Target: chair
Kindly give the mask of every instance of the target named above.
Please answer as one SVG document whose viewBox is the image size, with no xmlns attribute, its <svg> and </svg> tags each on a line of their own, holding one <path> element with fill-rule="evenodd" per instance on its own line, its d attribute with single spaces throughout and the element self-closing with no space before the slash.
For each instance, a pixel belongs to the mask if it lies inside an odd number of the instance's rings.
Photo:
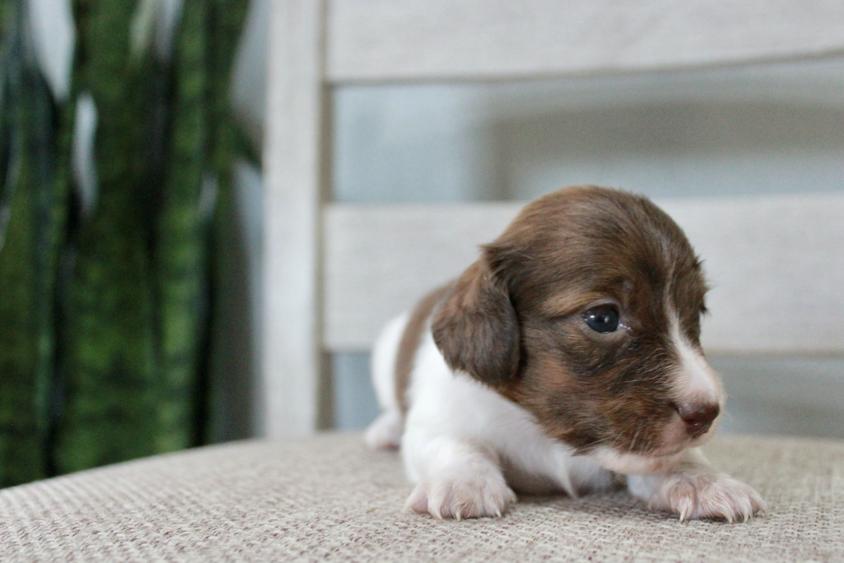
<svg viewBox="0 0 844 563">
<path fill-rule="evenodd" d="M 757 487 L 770 504 L 770 514 L 742 526 L 699 521 L 680 525 L 673 517 L 649 512 L 623 492 L 580 498 L 523 499 L 505 518 L 443 523 L 400 511 L 408 489 L 396 454 L 366 451 L 358 434 L 315 434 L 326 425 L 327 354 L 368 349 L 382 321 L 406 307 L 426 289 L 458 272 L 475 257 L 477 243 L 491 239 L 518 210 L 513 203 L 442 205 L 342 205 L 329 201 L 330 88 L 356 82 L 503 80 L 732 65 L 813 58 L 844 53 L 844 4 L 830 0 L 772 4 L 758 0 L 736 3 L 654 0 L 632 4 L 616 0 L 527 0 L 286 0 L 273 3 L 268 133 L 265 148 L 266 198 L 265 202 L 263 362 L 260 379 L 261 435 L 271 439 L 210 447 L 102 468 L 0 492 L 0 549 L 22 559 L 300 559 L 401 560 L 660 559 L 827 560 L 844 558 L 844 472 L 844 443 L 832 440 L 729 436 L 717 439 L 707 450 L 716 463 Z M 823 356 L 844 354 L 844 326 L 832 311 L 844 311 L 844 263 L 839 246 L 844 239 L 844 192 L 799 197 L 725 197 L 661 202 L 686 230 L 716 282 L 703 342 L 710 352 L 762 356 L 777 354 Z"/>
<path fill-rule="evenodd" d="M 327 353 L 367 350 L 381 325 L 433 286 L 455 275 L 475 258 L 478 244 L 492 239 L 515 213 L 520 204 L 402 205 L 346 205 L 330 202 L 330 89 L 344 84 L 470 80 L 492 81 L 720 66 L 822 57 L 844 53 L 844 6 L 834 2 L 784 3 L 775 9 L 762 1 L 733 4 L 699 0 L 678 4 L 666 0 L 641 3 L 537 0 L 515 3 L 504 0 L 348 1 L 279 2 L 275 15 L 270 68 L 269 127 L 264 160 L 268 188 L 265 208 L 263 373 L 264 433 L 272 437 L 310 433 L 327 423 L 319 399 L 327 381 Z M 844 350 L 844 328 L 827 311 L 844 304 L 839 288 L 844 280 L 844 261 L 834 259 L 844 235 L 839 217 L 844 216 L 844 192 L 823 195 L 659 201 L 678 221 L 707 262 L 707 274 L 716 282 L 703 341 L 709 353 L 840 355 Z"/>
</svg>

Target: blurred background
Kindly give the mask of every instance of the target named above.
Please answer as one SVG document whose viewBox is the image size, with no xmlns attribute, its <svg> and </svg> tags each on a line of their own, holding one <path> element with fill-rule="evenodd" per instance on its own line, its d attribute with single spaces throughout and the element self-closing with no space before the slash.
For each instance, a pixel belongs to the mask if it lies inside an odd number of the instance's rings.
<svg viewBox="0 0 844 563">
<path fill-rule="evenodd" d="M 261 434 L 258 376 L 260 361 L 262 198 L 261 149 L 265 134 L 269 0 L 178 1 L 4 0 L 0 5 L 0 366 L 0 483 L 4 486 L 145 455 Z M 529 82 L 390 85 L 342 85 L 329 96 L 332 115 L 330 201 L 353 204 L 528 200 L 566 184 L 588 183 L 621 187 L 662 199 L 744 194 L 794 194 L 844 191 L 844 58 L 810 62 Z M 838 357 L 715 358 L 730 395 L 725 431 L 844 437 L 844 360 Z M 371 421 L 377 412 L 366 353 L 332 354 L 325 398 L 330 428 L 359 429 Z"/>
</svg>

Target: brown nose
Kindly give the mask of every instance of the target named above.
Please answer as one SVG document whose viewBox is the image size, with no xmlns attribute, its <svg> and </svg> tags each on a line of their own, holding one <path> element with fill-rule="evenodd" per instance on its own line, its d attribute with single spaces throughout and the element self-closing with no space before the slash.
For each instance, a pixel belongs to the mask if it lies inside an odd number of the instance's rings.
<svg viewBox="0 0 844 563">
<path fill-rule="evenodd" d="M 696 437 L 700 436 L 708 431 L 712 423 L 717 417 L 720 411 L 720 406 L 716 403 L 682 403 L 676 405 L 676 409 L 682 420 L 685 422 L 687 431 L 691 436 Z"/>
</svg>

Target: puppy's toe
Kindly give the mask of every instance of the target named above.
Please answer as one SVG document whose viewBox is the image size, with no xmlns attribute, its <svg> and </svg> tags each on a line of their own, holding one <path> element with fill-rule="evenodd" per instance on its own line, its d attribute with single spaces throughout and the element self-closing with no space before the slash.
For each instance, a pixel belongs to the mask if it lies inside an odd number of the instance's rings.
<svg viewBox="0 0 844 563">
<path fill-rule="evenodd" d="M 419 483 L 408 498 L 405 508 L 420 513 L 428 513 L 439 519 L 457 519 L 502 516 L 510 503 L 516 502 L 516 496 L 500 475 L 484 476 L 436 480 Z"/>
<path fill-rule="evenodd" d="M 679 474 L 666 480 L 660 492 L 651 503 L 653 507 L 671 511 L 679 515 L 680 520 L 713 518 L 730 522 L 746 521 L 756 514 L 764 512 L 766 505 L 760 496 L 752 487 L 725 474 L 701 474 L 691 475 Z"/>
<path fill-rule="evenodd" d="M 374 421 L 370 425 L 367 429 L 365 435 L 365 441 L 368 447 L 372 449 L 395 449 L 399 447 L 403 430 L 401 416 L 397 413 L 388 411 L 382 414 Z"/>
</svg>

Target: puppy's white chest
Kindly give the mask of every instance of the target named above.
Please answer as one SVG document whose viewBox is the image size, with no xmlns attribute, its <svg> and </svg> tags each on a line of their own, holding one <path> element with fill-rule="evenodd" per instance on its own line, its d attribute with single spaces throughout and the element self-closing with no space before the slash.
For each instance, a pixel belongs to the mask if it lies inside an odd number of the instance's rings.
<svg viewBox="0 0 844 563">
<path fill-rule="evenodd" d="M 467 375 L 451 372 L 428 332 L 418 351 L 409 393 L 410 405 L 402 445 L 408 476 L 415 481 L 421 478 L 417 469 L 427 453 L 426 445 L 439 436 L 470 443 L 486 449 L 498 459 L 510 486 L 519 491 L 531 493 L 544 493 L 563 491 L 574 496 L 585 491 L 609 486 L 613 476 L 588 457 L 572 455 L 572 449 L 546 436 L 528 412 Z"/>
</svg>

